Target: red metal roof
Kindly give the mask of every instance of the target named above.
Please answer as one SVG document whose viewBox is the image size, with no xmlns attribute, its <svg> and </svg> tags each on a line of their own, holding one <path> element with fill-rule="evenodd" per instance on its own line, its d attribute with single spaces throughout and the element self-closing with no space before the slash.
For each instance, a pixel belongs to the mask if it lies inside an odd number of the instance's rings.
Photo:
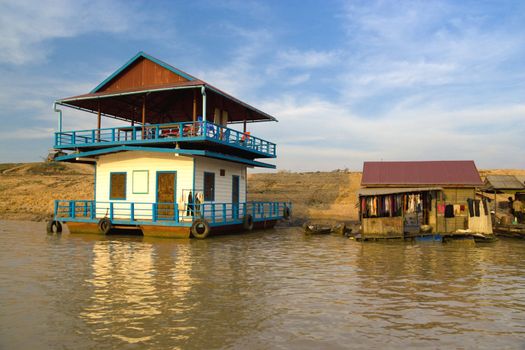
<svg viewBox="0 0 525 350">
<path fill-rule="evenodd" d="M 407 185 L 411 186 L 416 185 L 448 185 L 471 186 L 481 186 L 483 185 L 474 161 L 391 161 L 387 162 L 364 162 L 361 185 L 366 186 L 381 185 L 385 186 L 390 185 Z"/>
</svg>

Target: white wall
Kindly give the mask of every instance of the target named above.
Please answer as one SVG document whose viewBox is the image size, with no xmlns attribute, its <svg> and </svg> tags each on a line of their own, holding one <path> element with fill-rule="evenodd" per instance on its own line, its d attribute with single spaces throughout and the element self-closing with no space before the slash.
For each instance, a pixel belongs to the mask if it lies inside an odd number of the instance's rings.
<svg viewBox="0 0 525 350">
<path fill-rule="evenodd" d="M 239 202 L 246 202 L 246 165 L 216 159 L 201 157 L 195 157 L 195 164 L 196 168 L 195 173 L 195 192 L 203 191 L 204 187 L 204 172 L 210 172 L 215 173 L 215 203 L 231 203 L 232 199 L 232 176 L 235 175 L 239 176 Z M 225 169 L 225 176 L 220 176 L 220 169 Z"/>
<path fill-rule="evenodd" d="M 123 172 L 127 173 L 126 182 L 126 200 L 110 200 L 114 203 L 115 213 L 123 217 L 130 216 L 126 210 L 129 206 L 129 202 L 152 203 L 156 203 L 156 181 L 157 171 L 177 171 L 176 185 L 177 195 L 177 202 L 181 202 L 183 189 L 193 189 L 193 158 L 189 157 L 179 156 L 169 153 L 144 152 L 128 151 L 100 156 L 97 162 L 96 175 L 96 202 L 109 202 L 110 184 L 110 172 Z M 142 194 L 133 194 L 133 170 L 146 170 L 149 172 L 148 193 Z M 141 213 L 151 216 L 150 209 L 152 205 L 136 205 L 134 209 L 137 209 L 136 216 Z M 105 215 L 107 205 L 97 205 L 97 218 Z"/>
<path fill-rule="evenodd" d="M 128 151 L 100 156 L 96 166 L 96 187 L 97 217 L 104 217 L 108 211 L 109 205 L 100 202 L 113 202 L 114 218 L 129 218 L 130 202 L 146 204 L 135 204 L 135 219 L 147 219 L 151 218 L 151 204 L 156 202 L 157 171 L 177 171 L 176 187 L 178 207 L 183 210 L 186 197 L 188 196 L 188 190 L 203 191 L 204 183 L 204 172 L 210 172 L 215 173 L 215 203 L 231 203 L 232 197 L 232 175 L 239 175 L 239 202 L 246 202 L 246 166 L 241 164 L 203 157 L 193 157 L 177 156 L 166 153 Z M 126 200 L 110 200 L 110 176 L 112 172 L 126 172 Z M 148 186 L 148 193 L 141 194 L 133 193 L 133 170 L 145 170 L 149 171 Z M 225 169 L 225 176 L 220 176 L 220 169 Z M 195 174 L 195 184 L 192 183 Z"/>
</svg>

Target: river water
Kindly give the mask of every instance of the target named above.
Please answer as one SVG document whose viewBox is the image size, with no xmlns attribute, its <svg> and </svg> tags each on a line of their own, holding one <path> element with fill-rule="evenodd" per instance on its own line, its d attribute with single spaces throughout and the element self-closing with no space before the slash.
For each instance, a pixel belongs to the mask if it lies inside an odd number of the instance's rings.
<svg viewBox="0 0 525 350">
<path fill-rule="evenodd" d="M 448 244 L 370 243 L 360 243 L 338 236 L 304 236 L 299 229 L 280 229 L 199 240 L 148 239 L 141 237 L 128 237 L 64 234 L 60 237 L 47 237 L 42 223 L 0 221 L 0 349 L 211 349 L 218 348 L 251 349 L 446 348 L 525 348 L 525 241 L 501 240 L 495 243 L 478 245 L 461 242 Z"/>
</svg>

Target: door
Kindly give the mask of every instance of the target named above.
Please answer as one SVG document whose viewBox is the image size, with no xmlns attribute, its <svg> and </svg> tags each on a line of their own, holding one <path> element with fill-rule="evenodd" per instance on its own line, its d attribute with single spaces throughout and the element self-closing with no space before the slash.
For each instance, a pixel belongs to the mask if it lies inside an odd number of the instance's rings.
<svg viewBox="0 0 525 350">
<path fill-rule="evenodd" d="M 175 220 L 175 213 L 176 191 L 176 172 L 157 172 L 157 192 L 156 196 L 157 200 L 157 218 L 160 220 Z"/>
<path fill-rule="evenodd" d="M 233 174 L 232 179 L 232 218 L 238 218 L 239 216 L 239 193 L 240 185 L 239 176 Z"/>
</svg>

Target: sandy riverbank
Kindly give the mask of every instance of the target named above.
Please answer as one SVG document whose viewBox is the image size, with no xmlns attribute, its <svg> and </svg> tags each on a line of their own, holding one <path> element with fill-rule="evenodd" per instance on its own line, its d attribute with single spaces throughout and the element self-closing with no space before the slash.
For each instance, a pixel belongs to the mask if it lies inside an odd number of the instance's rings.
<svg viewBox="0 0 525 350">
<path fill-rule="evenodd" d="M 52 215 L 54 199 L 93 199 L 94 174 L 92 166 L 88 165 L 61 163 L 27 163 L 25 164 L 0 164 L 0 219 L 42 221 Z M 357 192 L 360 187 L 361 172 L 339 171 L 328 172 L 281 172 L 269 174 L 249 174 L 248 200 L 277 201 L 292 201 L 294 206 L 293 216 L 298 219 L 327 220 L 343 220 L 348 221 L 357 220 L 358 212 L 356 205 L 357 201 Z M 525 175 L 525 169 L 495 169 L 479 171 L 482 178 L 490 174 Z"/>
</svg>

